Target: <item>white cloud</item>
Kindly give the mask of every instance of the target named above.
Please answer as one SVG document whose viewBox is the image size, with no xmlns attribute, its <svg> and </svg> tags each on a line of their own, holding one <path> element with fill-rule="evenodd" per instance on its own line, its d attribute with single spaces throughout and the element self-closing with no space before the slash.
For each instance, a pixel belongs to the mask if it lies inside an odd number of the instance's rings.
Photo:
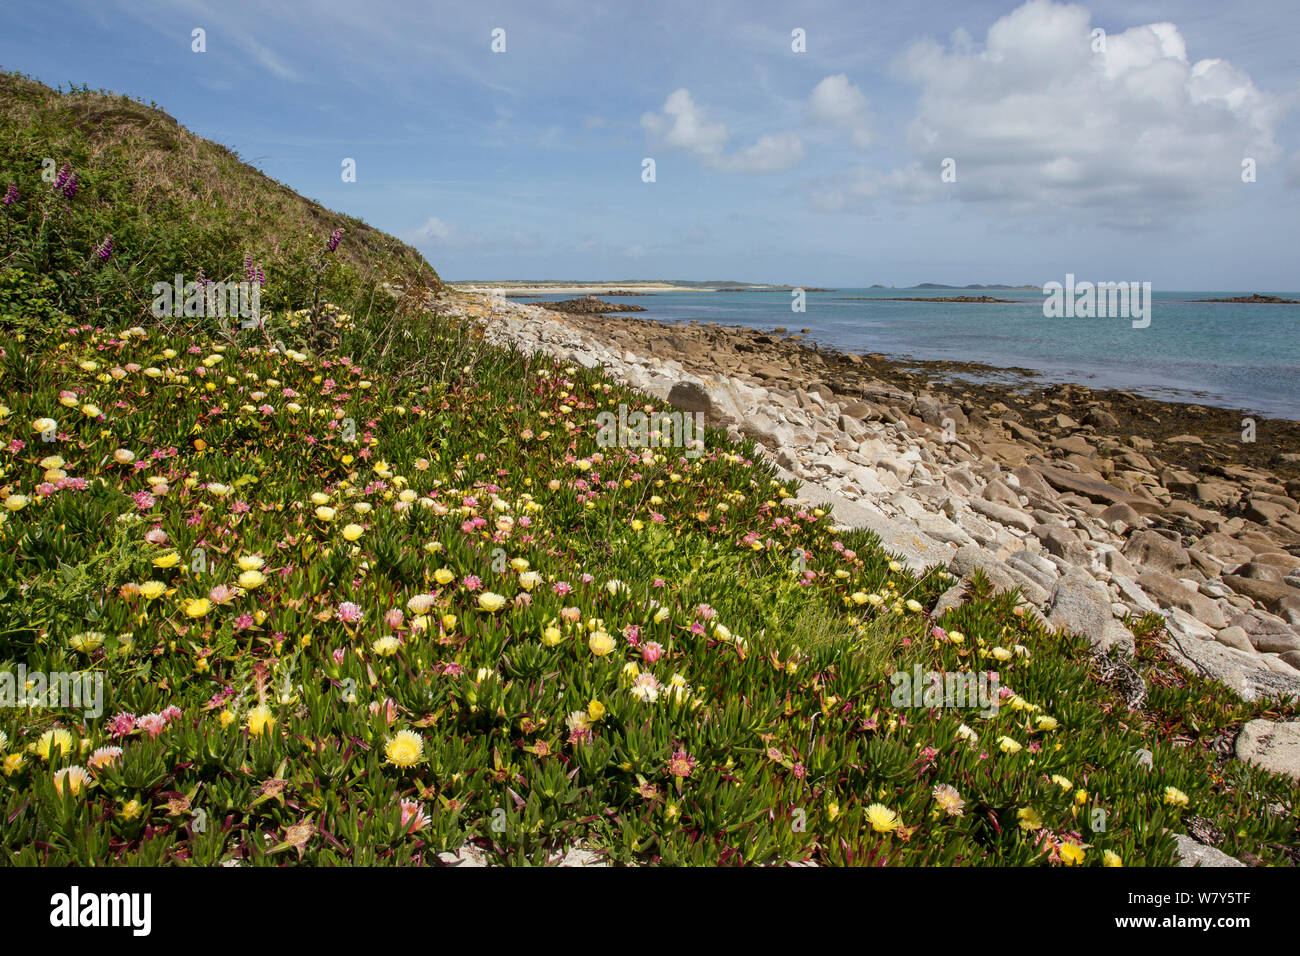
<svg viewBox="0 0 1300 956">
<path fill-rule="evenodd" d="M 850 132 L 853 145 L 861 150 L 871 146 L 872 139 L 868 98 L 841 73 L 824 78 L 813 90 L 809 101 L 810 115 L 815 122 L 842 128 Z"/>
<path fill-rule="evenodd" d="M 1250 155 L 1263 167 L 1281 155 L 1273 133 L 1286 101 L 1258 89 L 1248 75 L 1222 59 L 1188 60 L 1186 44 L 1174 23 L 1155 23 L 1107 36 L 1104 52 L 1093 52 L 1091 14 L 1081 6 L 1032 0 L 991 25 L 982 49 L 963 40 L 947 51 L 931 40 L 914 44 L 897 62 L 898 73 L 921 87 L 916 115 L 908 131 L 908 142 L 917 159 L 916 176 L 937 184 L 941 159 L 954 157 L 959 175 L 952 194 L 964 200 L 998 201 L 1018 211 L 1072 207 L 1114 224 L 1144 224 L 1185 209 L 1231 199 L 1240 186 L 1241 159 Z"/>
<path fill-rule="evenodd" d="M 694 101 L 688 89 L 680 88 L 668 96 L 660 113 L 647 111 L 640 118 L 641 125 L 656 142 L 666 147 L 682 149 L 695 153 L 704 163 L 724 172 L 767 173 L 784 171 L 799 163 L 804 158 L 804 147 L 799 137 L 792 133 L 762 135 L 756 142 L 731 154 L 726 153 L 728 134 L 725 124 L 711 120 L 706 111 Z"/>
</svg>

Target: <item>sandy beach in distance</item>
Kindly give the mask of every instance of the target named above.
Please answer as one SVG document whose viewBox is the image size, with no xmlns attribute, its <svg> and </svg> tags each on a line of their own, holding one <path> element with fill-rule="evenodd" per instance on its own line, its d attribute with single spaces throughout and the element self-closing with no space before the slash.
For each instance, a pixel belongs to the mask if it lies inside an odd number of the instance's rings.
<svg viewBox="0 0 1300 956">
<path fill-rule="evenodd" d="M 717 291 L 709 287 L 683 286 L 666 283 L 643 282 L 637 283 L 607 283 L 553 284 L 530 282 L 472 282 L 468 283 L 449 283 L 449 287 L 459 291 L 491 294 L 500 289 L 512 295 L 578 295 L 608 293 L 612 294 L 680 292 L 704 292 Z"/>
</svg>

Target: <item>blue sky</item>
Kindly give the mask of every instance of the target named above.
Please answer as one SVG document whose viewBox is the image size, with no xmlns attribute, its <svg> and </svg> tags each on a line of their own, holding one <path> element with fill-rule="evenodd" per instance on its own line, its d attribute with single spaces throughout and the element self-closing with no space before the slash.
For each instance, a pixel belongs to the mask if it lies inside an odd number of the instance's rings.
<svg viewBox="0 0 1300 956">
<path fill-rule="evenodd" d="M 1300 3 L 1278 2 L 1012 2 L 915 0 L 901 4 L 749 2 L 547 2 L 449 4 L 379 0 L 286 4 L 237 0 L 106 0 L 84 4 L 6 0 L 0 11 L 0 65 L 55 85 L 86 83 L 154 101 L 191 130 L 236 149 L 242 158 L 309 197 L 409 240 L 449 279 L 719 279 L 825 285 L 1000 282 L 1044 284 L 1070 272 L 1087 279 L 1152 281 L 1156 289 L 1297 290 L 1300 193 L 1300 76 L 1294 46 L 1300 27 Z M 357 182 L 342 182 L 342 159 L 356 159 Z M 206 53 L 192 52 L 194 28 L 206 30 Z M 1241 162 L 1255 160 L 1256 182 L 1242 183 Z M 941 180 L 943 160 L 955 160 L 956 181 Z M 792 51 L 794 29 L 806 32 L 806 51 Z M 655 182 L 641 179 L 646 157 L 655 159 Z M 492 52 L 496 28 L 505 30 L 505 52 Z"/>
</svg>

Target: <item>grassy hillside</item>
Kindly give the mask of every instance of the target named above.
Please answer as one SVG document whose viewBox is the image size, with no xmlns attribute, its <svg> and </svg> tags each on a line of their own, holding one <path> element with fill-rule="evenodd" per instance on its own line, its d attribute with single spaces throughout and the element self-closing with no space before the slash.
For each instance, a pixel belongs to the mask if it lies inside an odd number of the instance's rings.
<svg viewBox="0 0 1300 956">
<path fill-rule="evenodd" d="M 0 216 L 0 316 L 35 308 L 23 301 L 36 295 L 63 312 L 118 320 L 147 318 L 153 282 L 171 281 L 174 274 L 220 281 L 245 279 L 246 256 L 261 267 L 267 279 L 261 303 L 268 311 L 309 307 L 314 296 L 320 250 L 334 229 L 344 229 L 344 240 L 326 261 L 321 277 L 322 294 L 354 312 L 392 307 L 373 292 L 380 281 L 436 286 L 437 274 L 414 249 L 356 219 L 327 210 L 240 161 L 231 150 L 192 134 L 168 114 L 127 97 L 83 89 L 62 93 L 17 74 L 0 73 L 0 192 L 13 185 Z M 76 186 L 55 189 L 53 181 L 65 167 Z M 95 253 L 112 236 L 111 254 L 103 262 Z M 38 274 L 54 284 L 37 291 L 29 285 Z"/>
<path fill-rule="evenodd" d="M 106 172 L 114 147 L 96 133 L 70 133 L 63 152 L 95 185 L 61 198 L 57 230 L 29 227 L 53 187 L 24 177 L 24 217 L 8 222 L 8 309 L 0 317 L 0 853 L 16 864 L 408 864 L 472 846 L 493 862 L 544 863 L 578 845 L 617 862 L 696 864 L 1165 865 L 1175 861 L 1174 833 L 1193 831 L 1243 860 L 1285 864 L 1296 859 L 1298 784 L 1230 759 L 1223 745 L 1246 719 L 1280 712 L 1178 671 L 1156 643 L 1158 618 L 1131 622 L 1149 695 L 1131 712 L 1084 639 L 1052 632 L 977 575 L 963 605 L 935 619 L 929 611 L 952 580 L 938 567 L 914 576 L 864 532 L 837 533 L 821 511 L 797 508 L 753 446 L 709 430 L 700 449 L 603 442 L 598 416 L 624 405 L 662 407 L 590 370 L 487 345 L 471 322 L 427 311 L 427 299 L 409 293 L 381 314 L 345 302 L 301 312 L 296 283 L 264 330 L 197 321 L 142 323 L 137 300 L 58 272 L 83 254 L 99 215 L 121 230 L 124 248 L 166 235 L 170 270 L 234 239 L 288 275 L 384 269 L 379 252 L 327 253 L 293 227 L 239 223 L 232 186 L 210 168 L 187 172 L 184 187 L 137 175 L 131 188 Z M 916 670 L 970 679 L 996 672 L 999 692 L 987 701 L 899 695 L 899 678 Z M 192 209 L 203 182 L 225 199 L 213 233 L 200 215 L 168 232 L 165 209 Z M 53 104 L 38 127 L 76 129 L 80 93 Z M 130 156 L 177 131 L 153 112 Z M 103 692 L 75 702 L 59 693 L 73 682 Z"/>
</svg>

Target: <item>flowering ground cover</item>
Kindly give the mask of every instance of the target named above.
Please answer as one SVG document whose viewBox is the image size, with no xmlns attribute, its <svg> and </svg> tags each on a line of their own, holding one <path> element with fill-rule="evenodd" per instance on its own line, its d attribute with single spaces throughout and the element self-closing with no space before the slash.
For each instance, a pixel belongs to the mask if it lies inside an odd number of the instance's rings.
<svg viewBox="0 0 1300 956">
<path fill-rule="evenodd" d="M 1084 643 L 1053 633 L 977 582 L 966 604 L 935 622 L 925 612 L 951 583 L 941 571 L 912 576 L 863 533 L 835 534 L 826 515 L 781 504 L 787 495 L 752 449 L 709 431 L 704 452 L 598 446 L 598 412 L 647 402 L 587 370 L 484 346 L 465 324 L 426 314 L 405 326 L 410 345 L 372 362 L 373 337 L 339 314 L 340 350 L 308 355 L 301 316 L 271 317 L 267 329 L 210 334 L 58 323 L 39 335 L 8 330 L 0 354 L 0 660 L 36 671 L 102 673 L 106 700 L 98 718 L 30 699 L 0 712 L 0 842 L 15 863 L 416 863 L 473 842 L 502 863 L 544 862 L 551 851 L 580 844 L 620 862 L 707 863 L 1122 865 L 1173 863 L 1175 833 L 1202 819 L 1222 831 L 1225 852 L 1285 863 L 1296 846 L 1296 785 L 1218 755 L 1217 736 L 1270 705 L 1232 704 L 1222 690 L 1174 672 L 1154 648 L 1151 621 L 1133 622 L 1153 693 L 1145 711 L 1133 713 L 1096 676 Z M 893 674 L 914 669 L 998 673 L 998 713 L 894 701 Z"/>
<path fill-rule="evenodd" d="M 1131 621 L 1148 695 L 1132 712 L 1082 639 L 1054 633 L 976 574 L 963 605 L 934 620 L 928 612 L 953 582 L 940 568 L 914 575 L 864 532 L 836 532 L 827 514 L 799 507 L 754 448 L 708 430 L 702 449 L 601 443 L 600 413 L 661 406 L 586 369 L 487 345 L 473 322 L 427 309 L 436 276 L 426 264 L 383 270 L 415 252 L 361 224 L 325 213 L 138 103 L 81 90 L 62 96 L 24 79 L 0 75 L 10 112 L 0 119 L 0 165 L 14 173 L 0 204 L 0 849 L 15 864 L 409 864 L 474 845 L 495 862 L 541 863 L 578 846 L 614 862 L 684 864 L 1147 865 L 1175 861 L 1174 833 L 1194 833 L 1243 861 L 1291 864 L 1297 855 L 1297 784 L 1233 760 L 1224 744 L 1245 719 L 1295 714 L 1294 702 L 1242 704 L 1223 687 L 1178 672 L 1158 646 L 1159 618 Z M 149 308 L 153 282 L 207 275 L 257 286 L 264 309 L 253 324 Z M 901 692 L 900 677 L 933 673 L 978 678 L 998 707 Z M 94 700 L 66 700 L 73 678 Z"/>
</svg>

